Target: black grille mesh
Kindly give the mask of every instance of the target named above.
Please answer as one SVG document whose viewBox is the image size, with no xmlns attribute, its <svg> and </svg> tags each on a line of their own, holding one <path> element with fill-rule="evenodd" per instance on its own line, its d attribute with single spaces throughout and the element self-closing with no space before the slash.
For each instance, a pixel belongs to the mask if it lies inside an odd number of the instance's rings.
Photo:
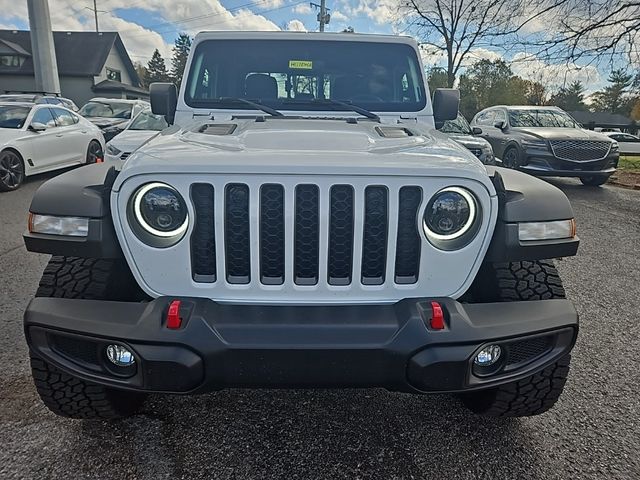
<svg viewBox="0 0 640 480">
<path fill-rule="evenodd" d="M 319 246 L 319 190 L 317 185 L 297 185 L 295 195 L 295 245 L 294 260 L 295 282 L 301 285 L 314 285 L 318 282 Z"/>
<path fill-rule="evenodd" d="M 551 144 L 554 154 L 561 159 L 577 161 L 586 161 L 597 160 L 605 158 L 609 151 L 611 142 L 607 141 L 575 140 L 552 140 Z"/>
<path fill-rule="evenodd" d="M 337 285 L 347 285 L 351 283 L 353 260 L 353 239 L 354 217 L 354 194 L 353 187 L 346 185 L 336 185 L 331 188 L 330 195 L 329 244 L 328 275 L 330 284 Z"/>
<path fill-rule="evenodd" d="M 284 190 L 281 185 L 271 184 L 266 184 L 261 187 L 260 210 L 260 258 L 261 280 L 264 284 L 278 285 L 284 283 L 285 255 L 284 194 Z"/>
<path fill-rule="evenodd" d="M 401 187 L 399 194 L 399 212 L 397 242 L 396 252 L 395 275 L 396 283 L 403 284 L 409 284 L 416 283 L 418 279 L 419 266 L 421 251 L 421 241 L 417 227 L 417 212 L 422 199 L 422 190 L 418 187 Z"/>
<path fill-rule="evenodd" d="M 192 272 L 194 280 L 198 282 L 215 282 L 216 278 L 215 220 L 214 211 L 214 189 L 212 185 L 206 184 L 193 184 L 191 190 L 193 203 L 195 214 L 195 225 L 191 240 L 191 248 Z"/>
<path fill-rule="evenodd" d="M 249 189 L 247 185 L 241 184 L 230 184 L 226 186 L 225 217 L 225 233 L 226 267 L 227 281 L 230 283 L 245 284 L 250 282 L 250 233 L 249 210 Z"/>
<path fill-rule="evenodd" d="M 365 189 L 365 207 L 363 233 L 362 268 L 362 283 L 369 285 L 376 285 L 384 283 L 386 266 L 387 237 L 388 233 L 388 192 L 386 187 L 380 186 L 370 186 Z"/>
<path fill-rule="evenodd" d="M 533 359 L 548 351 L 552 346 L 553 336 L 545 336 L 531 339 L 527 339 L 511 343 L 507 345 L 507 350 L 508 354 L 507 361 L 507 365 L 513 365 L 528 361 Z"/>
<path fill-rule="evenodd" d="M 94 342 L 83 339 L 58 335 L 50 335 L 50 342 L 54 350 L 72 360 L 78 361 L 92 365 L 99 365 L 100 361 L 98 355 L 98 345 Z"/>
</svg>

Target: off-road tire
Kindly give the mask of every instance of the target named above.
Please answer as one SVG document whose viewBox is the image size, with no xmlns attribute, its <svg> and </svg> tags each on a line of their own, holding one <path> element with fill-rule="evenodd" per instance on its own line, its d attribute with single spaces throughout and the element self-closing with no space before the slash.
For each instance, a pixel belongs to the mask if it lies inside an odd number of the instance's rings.
<svg viewBox="0 0 640 480">
<path fill-rule="evenodd" d="M 462 394 L 461 399 L 465 406 L 475 413 L 487 416 L 521 417 L 541 414 L 552 408 L 561 395 L 569 373 L 570 355 L 566 355 L 537 373 L 514 382 L 484 390 Z M 562 282 L 552 261 L 526 261 L 506 263 L 486 264 L 482 267 L 472 289 L 472 295 L 475 301 L 489 302 L 506 301 L 526 301 L 565 298 L 565 293 Z"/>
<path fill-rule="evenodd" d="M 602 176 L 594 176 L 580 177 L 580 180 L 584 186 L 600 186 L 604 184 L 608 181 L 609 177 L 609 175 L 606 175 Z"/>
<path fill-rule="evenodd" d="M 65 417 L 77 419 L 118 419 L 134 414 L 144 403 L 146 395 L 141 393 L 117 390 L 85 381 L 63 372 L 55 366 L 32 353 L 31 358 L 32 373 L 37 391 L 45 405 L 54 413 Z M 125 262 L 120 260 L 92 259 L 53 256 L 45 269 L 35 297 L 49 297 L 121 301 L 140 301 L 144 296 L 132 276 Z"/>
<path fill-rule="evenodd" d="M 60 416 L 76 419 L 85 419 L 108 420 L 123 418 L 135 414 L 140 408 L 144 402 L 146 395 L 137 393 L 107 388 L 81 380 L 65 373 L 35 355 L 31 355 L 31 365 L 32 373 L 37 392 L 45 405 L 54 413 Z"/>
</svg>

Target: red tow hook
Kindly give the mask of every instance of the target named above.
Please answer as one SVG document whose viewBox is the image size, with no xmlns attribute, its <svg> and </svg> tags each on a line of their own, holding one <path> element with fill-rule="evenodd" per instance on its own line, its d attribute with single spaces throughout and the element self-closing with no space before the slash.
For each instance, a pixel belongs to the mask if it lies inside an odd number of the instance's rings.
<svg viewBox="0 0 640 480">
<path fill-rule="evenodd" d="M 181 328 L 182 320 L 180 316 L 180 312 L 181 300 L 173 300 L 170 304 L 167 314 L 166 321 L 166 327 L 169 329 L 177 329 Z"/>
<path fill-rule="evenodd" d="M 430 327 L 435 330 L 441 330 L 445 328 L 444 314 L 442 307 L 438 302 L 433 301 L 431 302 L 432 314 L 430 322 Z"/>
</svg>

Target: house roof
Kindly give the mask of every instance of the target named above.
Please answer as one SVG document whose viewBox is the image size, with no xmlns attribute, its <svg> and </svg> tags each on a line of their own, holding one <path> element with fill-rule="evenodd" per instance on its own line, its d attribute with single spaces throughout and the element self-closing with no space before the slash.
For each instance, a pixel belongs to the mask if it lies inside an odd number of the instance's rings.
<svg viewBox="0 0 640 480">
<path fill-rule="evenodd" d="M 59 76 L 98 76 L 101 72 L 114 45 L 120 56 L 135 87 L 140 85 L 140 79 L 121 39 L 117 32 L 53 32 Z M 0 30 L 0 40 L 7 46 L 14 49 L 16 53 L 27 57 L 25 61 L 21 67 L 7 71 L 3 71 L 3 74 L 34 75 L 30 31 Z"/>
<path fill-rule="evenodd" d="M 136 93 L 146 95 L 148 96 L 149 92 L 143 88 L 137 87 L 132 86 L 121 82 L 110 80 L 104 80 L 95 85 L 92 89 L 96 92 L 103 92 L 114 91 L 123 92 L 121 91 Z"/>
<path fill-rule="evenodd" d="M 604 112 L 576 111 L 570 111 L 569 114 L 580 123 L 585 125 L 593 123 L 597 126 L 599 125 L 608 126 L 628 126 L 635 123 L 632 119 L 623 115 Z"/>
</svg>

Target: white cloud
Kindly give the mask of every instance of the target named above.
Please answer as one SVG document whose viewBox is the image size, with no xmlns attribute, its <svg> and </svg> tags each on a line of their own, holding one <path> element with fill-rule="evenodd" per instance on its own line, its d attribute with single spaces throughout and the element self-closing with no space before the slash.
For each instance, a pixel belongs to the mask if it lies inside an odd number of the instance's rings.
<svg viewBox="0 0 640 480">
<path fill-rule="evenodd" d="M 329 12 L 331 13 L 331 20 L 334 20 L 340 22 L 347 22 L 349 21 L 349 17 L 341 12 L 337 10 Z"/>
<path fill-rule="evenodd" d="M 602 78 L 597 68 L 593 65 L 581 66 L 571 62 L 552 64 L 546 63 L 535 56 L 522 52 L 514 55 L 510 63 L 511 68 L 514 73 L 526 79 L 540 82 L 544 85 L 554 89 L 571 83 L 575 81 L 579 81 L 586 85 L 601 84 Z"/>
<path fill-rule="evenodd" d="M 302 15 L 310 14 L 312 13 L 312 9 L 309 3 L 302 3 L 295 5 L 292 9 L 293 12 L 297 14 L 304 14 Z"/>
<path fill-rule="evenodd" d="M 371 19 L 378 25 L 393 23 L 394 21 L 398 19 L 398 4 L 397 0 L 379 0 L 375 1 L 363 0 L 357 0 L 355 3 L 344 1 L 343 0 L 341 8 L 345 11 L 347 15 L 353 17 L 363 15 Z"/>
<path fill-rule="evenodd" d="M 306 32 L 307 30 L 305 26 L 300 20 L 295 19 L 288 22 L 286 28 L 289 31 L 295 31 Z"/>
</svg>

